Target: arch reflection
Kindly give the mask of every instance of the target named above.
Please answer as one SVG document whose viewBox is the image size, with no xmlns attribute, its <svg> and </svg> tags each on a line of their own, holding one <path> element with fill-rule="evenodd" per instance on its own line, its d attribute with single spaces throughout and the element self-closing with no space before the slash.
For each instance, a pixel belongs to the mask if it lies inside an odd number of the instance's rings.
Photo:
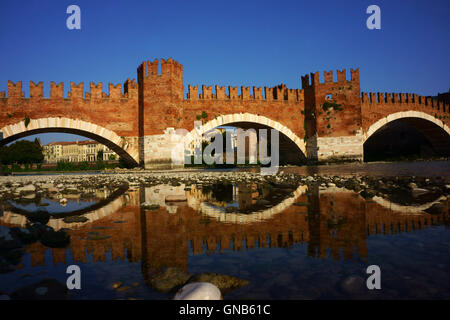
<svg viewBox="0 0 450 320">
<path fill-rule="evenodd" d="M 67 249 L 50 249 L 37 242 L 25 248 L 31 257 L 33 265 L 44 265 L 45 251 L 50 250 L 54 263 L 65 263 L 69 256 L 77 263 L 85 263 L 89 254 L 95 262 L 106 261 L 109 254 L 113 260 L 126 260 L 130 262 L 141 262 L 142 273 L 147 280 L 170 266 L 187 271 L 189 255 L 214 254 L 230 251 L 256 250 L 260 248 L 292 248 L 299 243 L 307 246 L 306 254 L 312 257 L 337 260 L 365 260 L 369 255 L 367 240 L 374 235 L 391 235 L 423 229 L 436 224 L 449 224 L 448 201 L 445 213 L 432 215 L 424 212 L 407 213 L 393 210 L 391 206 L 384 206 L 374 201 L 366 201 L 353 192 L 340 189 L 312 187 L 308 191 L 301 185 L 279 203 L 267 209 L 268 215 L 261 214 L 265 212 L 231 213 L 231 218 L 226 218 L 229 213 L 223 212 L 225 200 L 211 198 L 209 193 L 192 187 L 188 191 L 184 185 L 175 186 L 157 186 L 132 190 L 110 202 L 104 207 L 84 214 L 91 219 L 84 224 L 64 224 L 61 219 L 50 219 L 50 225 L 55 228 L 70 227 L 71 243 Z M 144 210 L 140 205 L 143 201 L 158 201 L 162 205 L 156 210 Z M 16 213 L 5 211 L 0 224 L 12 226 L 17 223 L 11 217 Z M 186 201 L 166 202 L 166 196 L 177 195 L 186 195 Z M 89 239 L 89 235 L 94 229 L 106 237 L 96 240 Z M 241 216 L 250 218 L 242 224 Z"/>
</svg>

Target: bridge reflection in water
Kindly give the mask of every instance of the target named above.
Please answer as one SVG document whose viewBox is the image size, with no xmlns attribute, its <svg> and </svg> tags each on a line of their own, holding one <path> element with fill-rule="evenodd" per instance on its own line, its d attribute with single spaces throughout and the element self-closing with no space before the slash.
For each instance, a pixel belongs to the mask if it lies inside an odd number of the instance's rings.
<svg viewBox="0 0 450 320">
<path fill-rule="evenodd" d="M 84 263 L 87 259 L 86 254 L 92 255 L 94 262 L 106 261 L 108 255 L 112 252 L 112 259 L 126 259 L 130 262 L 141 262 L 143 276 L 147 279 L 168 267 L 176 267 L 187 271 L 189 254 L 214 254 L 230 250 L 236 251 L 270 247 L 289 248 L 299 243 L 306 243 L 308 256 L 329 259 L 352 259 L 364 261 L 368 257 L 367 238 L 374 234 L 393 234 L 421 229 L 434 224 L 449 222 L 448 203 L 444 214 L 432 215 L 414 210 L 399 211 L 397 207 L 384 201 L 366 201 L 353 192 L 335 188 L 321 189 L 314 187 L 309 190 L 304 186 L 289 190 L 268 190 L 263 186 L 238 184 L 218 193 L 208 187 L 185 189 L 184 184 L 178 187 L 163 185 L 146 188 L 129 189 L 119 196 L 112 197 L 109 203 L 84 214 L 90 221 L 83 223 L 64 223 L 61 218 L 53 217 L 48 224 L 56 229 L 71 228 L 71 242 L 67 249 L 49 249 L 38 242 L 29 246 L 26 250 L 31 256 L 32 266 L 44 265 L 46 251 L 51 250 L 54 264 L 61 263 L 66 264 L 66 258 L 71 255 L 75 263 Z M 10 226 L 25 225 L 27 219 L 22 215 L 6 210 L 0 220 L 0 224 Z M 158 210 L 144 210 L 140 205 L 144 201 L 161 205 Z M 91 232 L 98 232 L 105 236 L 99 240 L 88 240 Z M 271 195 L 278 199 L 276 204 L 257 200 Z M 186 201 L 167 202 L 167 196 L 186 197 Z M 237 212 L 227 213 L 229 205 L 236 207 Z M 253 207 L 259 208 L 257 212 L 250 212 Z"/>
</svg>

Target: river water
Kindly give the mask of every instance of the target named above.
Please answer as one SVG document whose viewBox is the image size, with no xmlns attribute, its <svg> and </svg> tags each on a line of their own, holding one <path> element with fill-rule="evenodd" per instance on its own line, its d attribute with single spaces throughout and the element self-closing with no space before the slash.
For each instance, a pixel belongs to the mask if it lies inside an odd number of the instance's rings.
<svg viewBox="0 0 450 320">
<path fill-rule="evenodd" d="M 44 208 L 52 215 L 48 225 L 57 230 L 66 229 L 71 238 L 67 248 L 48 248 L 39 241 L 26 246 L 15 271 L 0 274 L 0 292 L 10 293 L 50 277 L 65 285 L 68 275 L 66 271 L 68 265 L 79 265 L 82 275 L 81 290 L 70 290 L 70 299 L 171 299 L 175 291 L 161 292 L 154 280 L 164 281 L 167 274 L 177 277 L 214 273 L 231 276 L 248 281 L 243 287 L 223 291 L 225 299 L 450 299 L 450 235 L 447 197 L 446 212 L 439 214 L 430 214 L 424 211 L 430 203 L 403 205 L 378 197 L 366 200 L 354 191 L 320 185 L 307 186 L 303 184 L 282 188 L 252 182 L 228 183 L 221 182 L 206 185 L 164 184 L 150 186 L 138 185 L 112 192 L 93 190 L 90 197 L 72 197 L 62 206 L 58 200 L 47 198 L 29 202 L 9 200 L 4 202 L 0 225 L 10 227 L 26 225 L 28 213 Z M 395 163 L 288 168 L 283 168 L 283 172 L 305 175 L 347 175 L 443 177 L 449 183 L 450 168 L 448 162 Z M 381 290 L 369 290 L 366 285 L 367 269 L 371 265 L 378 265 L 381 271 Z M 85 216 L 86 222 L 63 222 L 69 216 Z M 154 208 L 146 209 L 141 206 L 143 202 L 153 204 Z"/>
</svg>

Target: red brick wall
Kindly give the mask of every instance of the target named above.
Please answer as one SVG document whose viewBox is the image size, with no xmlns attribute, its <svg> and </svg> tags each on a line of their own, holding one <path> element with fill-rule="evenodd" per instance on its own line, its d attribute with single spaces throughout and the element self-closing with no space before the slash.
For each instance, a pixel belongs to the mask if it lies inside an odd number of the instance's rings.
<svg viewBox="0 0 450 320">
<path fill-rule="evenodd" d="M 41 82 L 36 86 L 31 80 L 30 85 L 30 98 L 25 98 L 22 89 L 22 81 L 15 84 L 8 82 L 8 98 L 0 98 L 0 127 L 24 121 L 26 117 L 33 119 L 52 117 L 63 117 L 82 120 L 93 123 L 111 130 L 120 136 L 138 136 L 138 111 L 137 84 L 128 80 L 125 84 L 126 94 L 121 94 L 121 85 L 109 85 L 110 94 L 102 93 L 102 83 L 90 85 L 90 92 L 84 92 L 83 83 L 76 85 L 71 82 L 71 88 L 67 98 L 63 97 L 63 82 L 58 85 L 52 82 L 50 97 L 43 97 L 43 83 Z"/>
<path fill-rule="evenodd" d="M 310 117 L 310 126 L 315 128 L 319 137 L 327 137 L 354 136 L 361 127 L 360 86 L 359 81 L 359 69 L 351 70 L 351 80 L 346 80 L 345 70 L 339 71 L 337 81 L 333 81 L 333 72 L 324 72 L 325 80 L 322 84 L 319 80 L 319 72 L 311 73 L 311 84 L 308 76 L 303 77 L 303 89 L 308 88 L 305 98 L 309 103 L 308 113 L 314 112 L 314 116 Z M 340 105 L 341 110 L 336 110 L 332 108 L 325 110 L 323 106 L 326 101 Z M 327 95 L 331 95 L 331 100 L 326 99 Z"/>
<path fill-rule="evenodd" d="M 441 120 L 445 123 L 449 123 L 449 106 L 429 100 L 425 103 L 425 99 L 416 95 L 406 95 L 363 94 L 362 99 L 360 93 L 359 70 L 351 70 L 351 79 L 347 81 L 345 71 L 337 71 L 337 81 L 333 81 L 333 72 L 325 72 L 325 81 L 320 83 L 318 72 L 311 74 L 311 84 L 308 76 L 302 77 L 302 89 L 289 89 L 282 85 L 270 88 L 228 87 L 215 86 L 214 94 L 211 87 L 202 86 L 200 93 L 197 86 L 189 86 L 189 94 L 184 98 L 183 66 L 170 58 L 161 60 L 161 74 L 158 70 L 159 60 L 143 62 L 137 69 L 138 82 L 127 80 L 124 84 L 124 94 L 121 93 L 121 85 L 109 85 L 109 95 L 103 92 L 103 84 L 90 84 L 90 92 L 84 92 L 84 83 L 77 84 L 71 82 L 68 97 L 63 97 L 63 83 L 58 84 L 51 82 L 50 97 L 43 97 L 43 83 L 30 82 L 30 97 L 25 99 L 22 89 L 22 83 L 8 83 L 8 99 L 4 92 L 0 92 L 0 127 L 20 122 L 27 117 L 34 119 L 52 117 L 62 117 L 79 119 L 99 125 L 115 132 L 118 136 L 133 137 L 161 134 L 169 127 L 192 130 L 195 121 L 204 113 L 208 116 L 200 119 L 205 122 L 221 115 L 237 113 L 249 113 L 263 116 L 280 123 L 290 129 L 300 138 L 312 137 L 316 133 L 321 137 L 355 136 L 361 128 L 365 131 L 374 123 L 392 113 L 411 110 L 423 111 Z M 339 108 L 323 109 L 328 94 L 332 95 L 330 102 L 338 104 Z"/>
<path fill-rule="evenodd" d="M 438 102 L 429 98 L 416 95 L 418 94 L 378 93 L 362 93 L 361 105 L 363 130 L 366 131 L 370 128 L 370 126 L 379 120 L 393 113 L 405 111 L 417 111 L 426 113 L 442 121 L 448 125 L 450 118 L 450 110 L 449 105 L 444 105 L 443 102 Z"/>
<path fill-rule="evenodd" d="M 229 87 L 226 93 L 225 88 L 216 86 L 216 94 L 212 93 L 212 87 L 202 86 L 202 92 L 198 93 L 198 86 L 189 86 L 189 92 L 185 100 L 182 79 L 182 67 L 173 61 L 164 62 L 167 68 L 162 68 L 162 74 L 157 73 L 158 60 L 153 62 L 144 62 L 138 69 L 140 103 L 140 110 L 143 121 L 143 135 L 149 135 L 160 134 L 168 127 L 180 128 L 192 130 L 194 126 L 194 121 L 198 121 L 197 116 L 201 116 L 204 111 L 208 118 L 201 118 L 205 122 L 211 120 L 220 115 L 239 113 L 250 113 L 263 116 L 279 122 L 289 128 L 301 138 L 304 137 L 303 121 L 304 117 L 302 113 L 304 106 L 303 91 L 288 89 L 284 85 L 273 88 L 265 88 L 265 97 L 262 97 L 262 88 L 249 88 L 241 87 L 240 94 L 237 87 Z"/>
</svg>

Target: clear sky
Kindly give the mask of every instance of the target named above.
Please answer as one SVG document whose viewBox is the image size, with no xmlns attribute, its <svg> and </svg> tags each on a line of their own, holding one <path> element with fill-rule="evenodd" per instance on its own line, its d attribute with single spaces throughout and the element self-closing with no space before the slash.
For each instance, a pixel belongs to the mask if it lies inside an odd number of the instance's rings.
<svg viewBox="0 0 450 320">
<path fill-rule="evenodd" d="M 386 0 L 256 1 L 150 1 L 92 1 L 59 0 L 47 1 L 12 1 L 0 0 L 0 91 L 7 91 L 7 80 L 22 81 L 25 97 L 29 96 L 29 81 L 44 81 L 44 95 L 49 96 L 50 81 L 63 82 L 66 96 L 71 82 L 85 82 L 85 91 L 91 81 L 104 83 L 104 91 L 107 92 L 107 82 L 122 83 L 128 78 L 136 78 L 136 67 L 144 60 L 171 57 L 184 65 L 184 85 L 196 85 L 271 86 L 284 83 L 291 88 L 301 88 L 300 76 L 312 72 L 328 70 L 360 68 L 361 91 L 400 92 L 411 92 L 423 95 L 433 95 L 450 90 L 450 18 L 450 0 L 419 1 Z M 66 7 L 76 3 L 81 9 L 81 30 L 68 30 L 66 26 Z M 366 8 L 373 3 L 381 8 L 381 30 L 368 30 Z M 53 140 L 64 135 L 52 134 Z"/>
</svg>

